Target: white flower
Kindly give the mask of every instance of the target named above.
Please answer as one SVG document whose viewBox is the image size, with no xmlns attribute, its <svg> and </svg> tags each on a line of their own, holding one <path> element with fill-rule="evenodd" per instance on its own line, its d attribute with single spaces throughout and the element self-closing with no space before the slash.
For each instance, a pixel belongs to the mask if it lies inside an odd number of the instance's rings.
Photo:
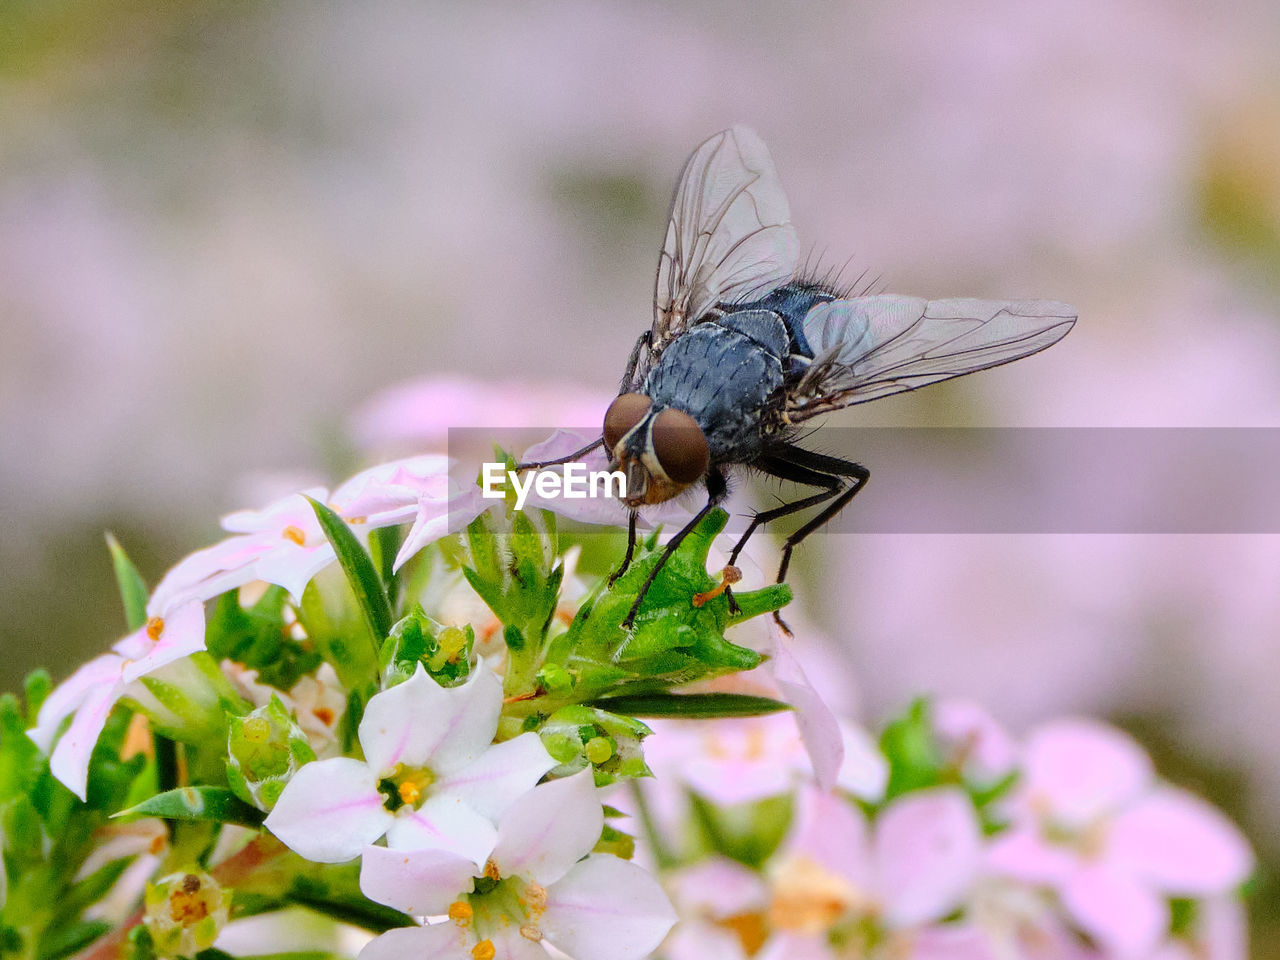
<svg viewBox="0 0 1280 960">
<path fill-rule="evenodd" d="M 504 743 L 492 744 L 502 704 L 501 681 L 480 661 L 468 682 L 457 688 L 442 688 L 419 666 L 413 678 L 371 698 L 357 731 L 366 760 L 338 757 L 305 764 L 286 787 L 264 825 L 297 853 L 316 862 L 348 861 L 385 834 L 390 847 L 401 850 L 443 849 L 483 865 L 497 837 L 494 822 L 518 796 L 528 791 L 555 763 L 534 733 L 526 733 Z"/>
<path fill-rule="evenodd" d="M 467 860 L 441 853 L 407 853 L 373 846 L 364 852 L 360 886 L 368 897 L 414 915 L 448 917 L 423 927 L 395 929 L 373 941 L 360 953 L 360 960 L 401 960 L 405 956 L 467 960 L 545 960 L 544 941 L 576 960 L 640 960 L 658 945 L 676 920 L 675 912 L 657 881 L 640 867 L 608 854 L 589 854 L 601 834 L 603 815 L 589 771 L 539 786 L 511 808 L 500 821 L 496 845 L 480 877 Z"/>
<path fill-rule="evenodd" d="M 191 600 L 176 606 L 166 617 L 152 616 L 145 625 L 117 642 L 110 653 L 104 654 L 83 665 L 46 698 L 37 716 L 37 724 L 27 735 L 48 754 L 64 718 L 74 714 L 74 719 L 53 750 L 49 761 L 52 774 L 83 800 L 86 796 L 88 768 L 92 752 L 115 703 L 128 693 L 133 682 L 172 662 L 204 649 L 204 609 L 200 600 Z"/>
</svg>

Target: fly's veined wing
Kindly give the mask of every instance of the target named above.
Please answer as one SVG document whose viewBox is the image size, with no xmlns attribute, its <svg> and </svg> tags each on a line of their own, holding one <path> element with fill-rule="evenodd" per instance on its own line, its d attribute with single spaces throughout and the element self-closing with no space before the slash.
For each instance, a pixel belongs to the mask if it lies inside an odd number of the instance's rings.
<svg viewBox="0 0 1280 960">
<path fill-rule="evenodd" d="M 814 307 L 804 318 L 804 335 L 814 353 L 814 362 L 788 396 L 787 417 L 794 423 L 819 414 L 1003 364 L 1040 351 L 1064 337 L 1076 320 L 1076 311 L 1067 304 L 1042 300 L 991 301 L 962 298 L 930 301 L 894 294 L 827 302 Z"/>
<path fill-rule="evenodd" d="M 789 218 L 789 207 L 766 146 L 755 132 L 740 125 L 712 136 L 695 150 L 684 167 L 672 204 L 666 236 L 657 271 L 654 300 L 654 323 L 650 346 L 654 357 L 717 302 L 737 302 L 766 294 L 794 275 L 798 260 L 798 242 Z"/>
</svg>

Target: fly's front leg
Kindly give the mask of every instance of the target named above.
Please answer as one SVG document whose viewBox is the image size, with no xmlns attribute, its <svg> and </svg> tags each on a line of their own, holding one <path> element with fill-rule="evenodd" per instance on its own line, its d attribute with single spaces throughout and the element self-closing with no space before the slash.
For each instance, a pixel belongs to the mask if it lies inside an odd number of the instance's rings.
<svg viewBox="0 0 1280 960">
<path fill-rule="evenodd" d="M 627 549 L 620 567 L 609 577 L 607 586 L 612 587 L 616 580 L 624 574 L 632 561 L 637 535 L 637 523 L 638 511 L 632 510 L 629 517 Z"/>
<path fill-rule="evenodd" d="M 514 469 L 518 472 L 528 470 L 538 470 L 550 466 L 554 466 L 579 461 L 585 456 L 603 443 L 603 435 L 586 446 L 563 457 L 551 460 L 519 463 Z"/>
</svg>

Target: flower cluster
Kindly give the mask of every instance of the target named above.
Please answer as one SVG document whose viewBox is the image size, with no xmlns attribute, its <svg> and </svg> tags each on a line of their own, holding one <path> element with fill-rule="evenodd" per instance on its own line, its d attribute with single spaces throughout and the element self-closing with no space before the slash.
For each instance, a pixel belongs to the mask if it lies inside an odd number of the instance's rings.
<svg viewBox="0 0 1280 960">
<path fill-rule="evenodd" d="M 1244 956 L 1239 891 L 1254 867 L 1250 849 L 1230 822 L 1206 802 L 1155 779 L 1148 756 L 1125 733 L 1093 721 L 1070 719 L 1044 724 L 1019 745 L 972 702 L 919 703 L 885 728 L 875 752 L 862 757 L 859 766 L 884 776 L 857 779 L 858 788 L 823 791 L 811 783 L 793 787 L 746 776 L 738 752 L 714 742 L 658 765 L 644 816 L 666 816 L 664 858 L 670 886 L 684 917 L 667 944 L 667 960 L 876 957 L 895 958 L 1147 958 Z M 754 720 L 736 726 L 754 726 L 757 742 L 773 734 Z M 703 740 L 706 730 L 683 736 Z"/>
<path fill-rule="evenodd" d="M 919 702 L 876 735 L 830 710 L 807 678 L 805 641 L 754 628 L 791 599 L 785 585 L 729 593 L 707 567 L 727 515 L 708 513 L 644 588 L 664 552 L 657 532 L 644 538 L 621 576 L 622 532 L 566 533 L 553 513 L 480 498 L 477 488 L 450 480 L 445 457 L 422 456 L 374 467 L 331 491 L 314 488 L 224 519 L 227 538 L 182 560 L 150 591 L 118 543 L 110 541 L 129 633 L 55 689 L 41 674 L 28 681 L 25 703 L 0 697 L 0 865 L 0 943 L 30 957 L 125 956 L 135 960 L 235 951 L 239 927 L 300 907 L 328 919 L 335 949 L 358 951 L 364 960 L 400 957 L 631 960 L 643 958 L 1088 957 L 1138 960 L 1188 955 L 1238 956 L 1238 892 L 1253 868 L 1249 848 L 1219 812 L 1159 779 L 1139 746 L 1118 731 L 1082 720 L 1048 724 L 1017 745 L 974 704 Z M 297 950 L 282 919 L 277 951 Z"/>
</svg>

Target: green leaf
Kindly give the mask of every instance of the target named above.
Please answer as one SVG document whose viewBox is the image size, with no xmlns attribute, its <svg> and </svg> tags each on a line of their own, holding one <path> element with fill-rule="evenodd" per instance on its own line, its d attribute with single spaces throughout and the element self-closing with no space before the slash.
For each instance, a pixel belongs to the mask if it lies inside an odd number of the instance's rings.
<svg viewBox="0 0 1280 960">
<path fill-rule="evenodd" d="M 36 955 L 37 960 L 59 960 L 83 949 L 113 928 L 111 923 L 96 920 L 71 924 L 57 929 L 41 940 L 39 951 Z"/>
<path fill-rule="evenodd" d="M 44 769 L 44 759 L 39 749 L 26 735 L 26 725 L 16 698 L 9 694 L 0 696 L 0 803 L 23 795 L 32 788 Z"/>
<path fill-rule="evenodd" d="M 389 600 L 377 569 L 369 555 L 344 521 L 332 509 L 308 497 L 324 533 L 334 549 L 340 564 L 350 584 L 372 633 L 380 643 L 388 634 L 392 625 L 392 614 Z"/>
<path fill-rule="evenodd" d="M 209 787 L 183 787 L 162 793 L 115 815 L 116 817 L 131 816 L 154 816 L 166 819 L 189 821 L 209 821 L 253 827 L 260 826 L 265 814 L 241 800 L 230 789 Z"/>
<path fill-rule="evenodd" d="M 591 702 L 590 705 L 628 716 L 641 717 L 700 719 L 760 716 L 790 709 L 790 704 L 767 697 L 732 693 L 707 693 L 683 694 L 650 693 L 602 698 Z"/>
<path fill-rule="evenodd" d="M 112 558 L 113 566 L 124 609 L 128 631 L 133 632 L 145 625 L 147 619 L 146 608 L 149 592 L 142 577 L 112 533 L 108 532 L 104 535 Z"/>
</svg>

